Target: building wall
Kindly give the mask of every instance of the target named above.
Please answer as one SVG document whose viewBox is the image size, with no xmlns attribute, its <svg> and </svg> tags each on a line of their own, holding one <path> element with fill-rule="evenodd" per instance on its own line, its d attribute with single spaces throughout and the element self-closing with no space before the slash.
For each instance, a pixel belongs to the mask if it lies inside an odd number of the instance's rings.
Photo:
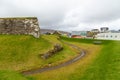
<svg viewBox="0 0 120 80">
<path fill-rule="evenodd" d="M 96 39 L 100 39 L 111 40 L 120 40 L 120 33 L 100 33 L 96 35 Z"/>
<path fill-rule="evenodd" d="M 72 31 L 72 34 L 70 35 L 75 35 L 86 36 L 87 35 L 87 31 Z"/>
<path fill-rule="evenodd" d="M 31 17 L 27 18 L 0 18 L 0 34 L 25 34 L 32 35 L 37 38 L 39 38 L 40 34 L 40 28 L 38 23 L 38 19 L 35 17 Z"/>
</svg>

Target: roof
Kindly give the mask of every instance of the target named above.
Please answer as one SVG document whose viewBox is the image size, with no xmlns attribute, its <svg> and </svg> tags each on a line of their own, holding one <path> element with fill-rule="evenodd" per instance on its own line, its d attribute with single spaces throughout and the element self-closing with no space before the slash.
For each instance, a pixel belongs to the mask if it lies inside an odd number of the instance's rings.
<svg viewBox="0 0 120 80">
<path fill-rule="evenodd" d="M 112 30 L 109 31 L 112 33 L 120 33 L 120 31 Z"/>
</svg>

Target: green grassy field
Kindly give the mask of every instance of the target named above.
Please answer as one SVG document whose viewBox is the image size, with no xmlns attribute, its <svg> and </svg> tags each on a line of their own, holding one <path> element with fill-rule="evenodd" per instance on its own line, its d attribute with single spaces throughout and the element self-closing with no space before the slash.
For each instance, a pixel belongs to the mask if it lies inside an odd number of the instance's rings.
<svg viewBox="0 0 120 80">
<path fill-rule="evenodd" d="M 52 43 L 51 45 L 48 41 L 41 37 L 40 39 L 36 39 L 31 36 L 27 36 L 23 35 L 22 36 L 18 35 L 0 35 L 0 70 L 22 70 L 31 68 L 35 66 L 37 66 L 42 62 L 38 62 L 41 61 L 39 55 L 40 54 L 46 51 L 47 50 L 48 50 L 52 47 Z"/>
<path fill-rule="evenodd" d="M 120 51 L 120 41 L 114 41 L 106 40 L 101 42 L 104 42 L 102 43 L 103 45 L 102 44 L 103 47 L 99 53 L 99 54 L 93 62 L 88 67 L 85 71 L 81 77 L 79 77 L 79 72 L 76 73 L 76 72 L 71 75 L 71 79 L 70 77 L 69 80 L 120 80 L 120 75 L 119 77 L 120 71 L 120 53 L 119 55 Z M 91 39 L 89 42 L 86 43 L 90 43 Z M 81 39 L 80 43 L 82 41 Z M 68 40 L 70 39 L 65 39 Z M 86 42 L 85 40 L 84 42 Z"/>
<path fill-rule="evenodd" d="M 93 41 L 97 41 L 95 40 L 83 39 L 71 39 L 63 37 L 62 36 L 62 40 L 66 41 L 70 43 L 74 44 L 87 51 L 87 55 L 81 60 L 69 66 L 67 66 L 63 68 L 52 71 L 46 72 L 40 74 L 32 75 L 38 80 L 120 80 L 120 75 L 119 77 L 120 71 L 120 53 L 120 41 L 113 41 L 107 40 L 103 40 L 101 45 L 95 45 L 94 46 Z"/>
<path fill-rule="evenodd" d="M 68 66 L 55 70 L 42 73 L 33 75 L 33 77 L 34 77 L 38 80 L 54 80 L 52 79 L 57 80 L 69 80 L 73 78 L 70 76 L 74 76 L 72 74 L 76 75 L 78 74 L 79 76 L 78 77 L 82 76 L 83 72 L 87 69 L 87 67 L 91 62 L 92 64 L 92 62 L 96 57 L 98 54 L 95 53 L 98 53 L 101 49 L 102 48 L 101 45 L 95 45 L 91 43 L 87 44 L 87 43 L 80 42 L 82 41 L 77 42 L 73 40 L 74 41 L 69 41 L 68 38 L 62 39 L 64 38 L 60 39 L 63 41 L 63 40 L 75 45 L 80 47 L 80 48 L 85 50 L 88 54 L 83 58 L 80 60 Z M 96 50 L 91 50 L 94 48 Z M 75 72 L 76 74 L 74 74 Z M 80 73 L 77 73 L 78 72 Z"/>
<path fill-rule="evenodd" d="M 85 70 L 84 76 L 83 76 L 79 79 L 84 80 L 120 80 L 120 75 L 119 77 L 120 73 L 120 41 L 111 41 L 108 45 L 104 46 L 105 47 L 101 50 L 100 54 L 96 60 L 90 65 L 86 71 Z"/>
<path fill-rule="evenodd" d="M 82 39 L 75 39 L 71 38 L 61 37 L 60 41 L 56 39 L 58 38 L 58 36 L 52 35 L 43 35 L 38 39 L 35 38 L 31 36 L 21 35 L 0 35 L 0 80 L 120 80 L 119 73 L 120 75 L 120 41 L 114 41 L 106 40 L 102 40 L 102 44 L 98 45 L 93 44 L 93 41 L 98 41 L 100 40 Z M 50 62 L 52 66 L 59 65 L 59 64 L 69 60 L 77 55 L 76 50 L 63 43 L 62 41 L 66 41 L 67 42 L 75 45 L 86 51 L 87 54 L 80 60 L 68 66 L 58 69 L 37 74 L 31 75 L 33 77 L 26 77 L 22 75 L 17 72 L 13 72 L 15 71 L 19 71 L 33 69 L 41 67 L 48 66 Z M 64 48 L 63 51 L 60 52 L 54 55 L 48 59 L 46 60 L 40 59 L 42 58 L 38 55 L 42 54 L 48 50 L 52 49 L 54 44 L 55 44 L 57 43 L 61 44 Z"/>
<path fill-rule="evenodd" d="M 1 72 L 0 70 L 0 80 L 36 80 L 34 78 L 30 77 L 26 77 L 17 72 L 11 71 L 6 71 L 2 70 Z"/>
<path fill-rule="evenodd" d="M 53 66 L 54 66 L 64 62 L 74 57 L 75 55 L 76 57 L 76 52 L 73 51 L 76 51 L 72 48 L 64 44 L 60 41 L 57 40 L 57 36 L 53 35 L 47 36 L 48 35 L 43 35 L 38 39 L 35 38 L 31 36 L 23 35 L 0 35 L 0 71 L 3 70 L 10 71 L 8 70 L 16 71 L 20 71 L 18 72 L 31 69 L 41 68 L 49 65 L 50 62 L 52 67 Z M 54 44 L 55 44 L 57 43 L 61 44 L 64 48 L 63 51 L 61 51 L 54 55 L 48 59 L 44 60 L 40 57 L 40 54 L 43 54 L 49 50 L 53 48 Z"/>
</svg>

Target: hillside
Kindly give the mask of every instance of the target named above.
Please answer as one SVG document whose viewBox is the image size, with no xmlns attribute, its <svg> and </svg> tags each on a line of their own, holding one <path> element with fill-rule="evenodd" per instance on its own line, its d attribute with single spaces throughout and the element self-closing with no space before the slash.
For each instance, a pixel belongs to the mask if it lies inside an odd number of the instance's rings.
<svg viewBox="0 0 120 80">
<path fill-rule="evenodd" d="M 78 46 L 83 49 L 86 50 L 86 56 L 84 57 L 80 60 L 72 65 L 59 69 L 52 71 L 45 72 L 43 73 L 32 75 L 38 80 L 69 80 L 120 80 L 119 72 L 120 68 L 120 59 L 119 61 L 120 54 L 119 56 L 120 50 L 119 51 L 120 45 L 120 41 L 114 41 L 106 40 L 102 40 L 102 44 L 98 45 L 92 44 L 94 43 L 92 42 L 97 40 L 85 39 L 74 39 L 62 37 L 61 39 L 68 42 Z"/>
<path fill-rule="evenodd" d="M 23 35 L 0 35 L 0 69 L 3 70 L 22 70 L 34 67 L 35 66 L 36 66 L 40 65 L 41 61 L 40 56 L 39 58 L 39 54 L 41 54 L 45 52 L 45 51 L 50 49 L 52 47 L 52 43 L 51 45 L 48 41 L 41 37 L 42 38 L 37 39 L 31 36 Z"/>
<path fill-rule="evenodd" d="M 119 51 L 120 45 L 120 41 L 101 40 L 83 39 L 78 39 L 62 37 L 58 40 L 58 36 L 54 35 L 40 35 L 42 36 L 38 39 L 35 38 L 31 36 L 23 35 L 0 35 L 0 78 L 1 80 L 7 77 L 9 78 L 7 79 L 8 80 L 16 80 L 14 79 L 21 80 L 68 80 L 114 80 L 118 80 L 120 79 L 119 74 L 119 68 L 120 66 L 119 61 L 120 63 L 119 57 L 120 49 Z M 32 78 L 30 77 L 25 77 L 22 75 L 18 73 L 19 72 L 27 70 L 32 70 L 41 68 L 46 67 L 59 65 L 67 61 L 72 59 L 78 55 L 78 51 L 72 47 L 71 47 L 64 43 L 74 44 L 72 45 L 74 45 L 85 51 L 86 55 L 79 60 L 67 66 L 53 70 L 44 72 L 43 73 L 31 74 Z M 54 44 L 59 44 L 63 46 L 63 50 L 59 52 L 51 57 L 45 60 L 41 58 L 40 54 L 43 54 L 47 51 L 53 49 L 53 45 L 56 45 Z M 97 45 L 93 43 L 95 41 L 101 41 L 102 43 L 98 45 Z M 13 79 L 12 79 L 9 77 L 13 77 Z M 13 72 L 16 71 L 18 71 L 17 72 Z"/>
<path fill-rule="evenodd" d="M 27 70 L 41 68 L 49 66 L 50 63 L 52 65 L 50 66 L 60 65 L 58 64 L 64 63 L 64 62 L 69 60 L 77 55 L 77 54 L 73 48 L 66 45 L 61 42 L 62 41 L 57 40 L 57 36 L 53 35 L 43 35 L 38 39 L 34 38 L 33 36 L 23 35 L 0 35 L 0 70 L 2 74 L 3 70 L 8 71 L 14 71 L 21 72 Z M 55 44 L 61 44 L 63 47 L 63 51 L 61 51 L 51 57 L 47 59 L 46 60 L 42 59 L 40 55 L 43 54 L 48 51 L 52 49 Z"/>
<path fill-rule="evenodd" d="M 41 29 L 40 32 L 41 30 L 41 34 L 48 33 L 46 32 L 53 33 L 54 31 L 58 31 L 63 34 L 71 34 L 68 32 L 62 31 L 49 29 Z"/>
</svg>

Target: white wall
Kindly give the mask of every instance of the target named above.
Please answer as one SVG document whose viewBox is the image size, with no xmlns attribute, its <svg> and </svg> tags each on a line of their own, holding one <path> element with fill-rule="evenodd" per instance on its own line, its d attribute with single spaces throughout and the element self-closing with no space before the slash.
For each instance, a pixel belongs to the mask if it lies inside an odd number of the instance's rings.
<svg viewBox="0 0 120 80">
<path fill-rule="evenodd" d="M 120 33 L 100 33 L 96 35 L 96 39 L 100 39 L 111 40 L 120 40 Z"/>
</svg>

